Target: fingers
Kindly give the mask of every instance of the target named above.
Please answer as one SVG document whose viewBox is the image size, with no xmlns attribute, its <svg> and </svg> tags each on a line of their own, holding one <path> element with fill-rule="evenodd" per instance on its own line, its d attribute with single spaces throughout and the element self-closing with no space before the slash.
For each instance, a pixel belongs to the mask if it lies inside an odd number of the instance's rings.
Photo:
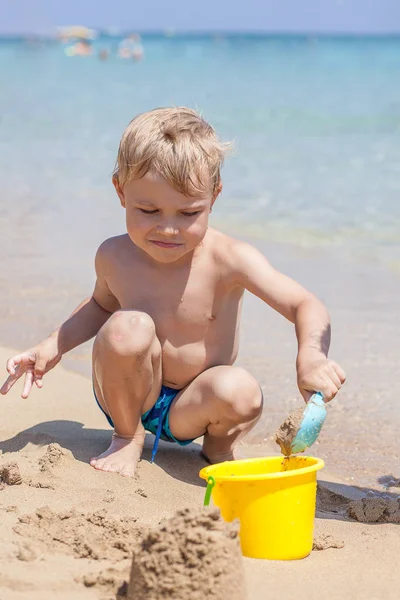
<svg viewBox="0 0 400 600">
<path fill-rule="evenodd" d="M 41 388 L 41 385 L 38 385 L 38 382 L 41 381 L 45 373 L 45 372 L 47 361 L 40 358 L 40 354 L 36 360 L 35 364 L 34 365 L 34 381 L 37 385 L 37 387 Z"/>
<path fill-rule="evenodd" d="M 18 367 L 22 360 L 22 355 L 18 355 L 9 359 L 8 360 L 6 364 L 6 368 L 7 372 L 11 375 L 15 375 L 16 369 Z"/>
<path fill-rule="evenodd" d="M 26 374 L 21 398 L 27 398 L 34 384 L 35 383 L 38 388 L 42 388 L 42 378 L 45 373 L 46 361 L 40 360 L 35 351 L 30 350 L 13 357 L 8 360 L 6 364 L 6 368 L 9 374 L 8 378 L 4 383 L 0 390 L 0 393 L 4 395 L 8 392 L 21 377 L 24 373 Z"/>
<path fill-rule="evenodd" d="M 18 380 L 21 376 L 23 373 L 20 369 L 16 368 L 17 369 L 13 368 L 10 372 L 9 376 L 4 383 L 0 390 L 0 393 L 3 395 L 7 394 L 8 392 Z"/>
<path fill-rule="evenodd" d="M 344 371 L 338 364 L 333 361 L 329 361 L 327 366 L 326 377 L 326 395 L 325 397 L 326 401 L 332 400 L 336 395 L 343 384 L 346 380 L 346 376 Z"/>
<path fill-rule="evenodd" d="M 25 399 L 28 398 L 30 392 L 32 388 L 34 377 L 33 371 L 27 371 L 26 373 L 24 385 L 21 397 Z"/>
<path fill-rule="evenodd" d="M 340 384 L 338 388 L 333 381 L 330 378 L 326 377 L 320 387 L 321 389 L 317 391 L 321 391 L 324 397 L 325 402 L 329 402 L 331 400 L 335 397 L 339 390 Z"/>
<path fill-rule="evenodd" d="M 305 402 L 308 403 L 314 392 L 312 392 L 305 390 L 300 390 L 302 395 Z"/>
<path fill-rule="evenodd" d="M 331 370 L 333 371 L 328 374 L 331 382 L 335 385 L 337 390 L 339 390 L 342 384 L 342 382 L 335 370 Z"/>
<path fill-rule="evenodd" d="M 32 371 L 28 371 L 25 378 L 24 387 L 21 396 L 23 398 L 27 398 L 33 386 L 34 382 L 39 389 L 43 387 L 43 383 L 42 379 L 35 379 L 34 373 Z M 18 368 L 14 370 L 14 374 L 9 376 L 0 389 L 0 394 L 4 395 L 8 393 L 9 391 L 14 385 L 21 377 L 25 373 Z"/>
<path fill-rule="evenodd" d="M 17 379 L 10 375 L 3 384 L 1 388 L 0 389 L 0 393 L 3 395 L 7 394 L 10 389 Z"/>
<path fill-rule="evenodd" d="M 323 394 L 325 402 L 328 402 L 334 398 L 347 378 L 342 368 L 336 363 L 330 360 L 325 360 L 327 361 L 320 362 L 313 367 L 300 378 L 299 387 L 305 401 L 308 402 L 314 392 L 319 391 Z"/>
<path fill-rule="evenodd" d="M 341 384 L 345 383 L 346 379 L 346 375 L 343 369 L 338 364 L 333 362 L 332 365 L 333 368 L 338 377 L 339 377 L 340 381 Z"/>
</svg>

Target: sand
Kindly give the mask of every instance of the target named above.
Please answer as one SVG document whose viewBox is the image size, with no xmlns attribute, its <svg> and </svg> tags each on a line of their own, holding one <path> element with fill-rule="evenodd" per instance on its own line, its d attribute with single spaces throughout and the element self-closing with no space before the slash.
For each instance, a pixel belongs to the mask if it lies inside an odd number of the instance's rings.
<svg viewBox="0 0 400 600">
<path fill-rule="evenodd" d="M 149 463 L 152 436 L 148 436 L 136 479 L 98 472 L 89 466 L 88 460 L 107 445 L 111 431 L 93 402 L 90 379 L 58 367 L 47 375 L 42 390 L 34 390 L 27 401 L 19 398 L 17 386 L 5 397 L 1 397 L 0 456 L 0 511 L 2 526 L 2 543 L 0 547 L 0 600 L 54 600 L 55 594 L 58 600 L 125 599 L 130 579 L 133 553 L 152 527 L 159 531 L 180 510 L 202 506 L 206 486 L 197 473 L 206 464 L 199 456 L 200 445 L 196 443 L 184 448 L 162 442 L 154 465 Z M 319 600 L 321 588 L 329 600 L 339 598 L 397 599 L 400 582 L 397 566 L 399 530 L 396 512 L 389 510 L 398 500 L 395 474 L 389 478 L 381 492 L 353 486 L 331 474 L 328 465 L 320 473 L 313 553 L 305 560 L 286 562 L 243 559 L 247 597 L 253 600 L 279 597 L 283 599 L 297 597 L 299 586 L 307 600 Z M 372 524 L 356 521 L 354 517 L 365 521 L 365 511 L 355 513 L 353 502 L 371 496 L 385 500 L 384 509 Z M 240 446 L 242 456 L 277 454 L 277 447 L 271 439 L 262 446 Z M 0 349 L 0 365 L 13 350 Z M 329 432 L 329 420 L 323 429 Z"/>
<path fill-rule="evenodd" d="M 0 466 L 0 483 L 8 485 L 19 485 L 22 483 L 22 479 L 18 465 L 16 462 L 11 462 L 1 465 Z"/>
<path fill-rule="evenodd" d="M 334 548 L 339 549 L 343 548 L 345 544 L 343 541 L 337 540 L 331 535 L 327 534 L 323 534 L 314 538 L 312 550 L 315 551 L 326 550 L 330 548 Z"/>
<path fill-rule="evenodd" d="M 286 456 L 290 456 L 292 452 L 292 444 L 300 427 L 303 417 L 305 407 L 301 407 L 289 415 L 280 426 L 275 435 L 275 441 L 280 447 L 282 454 Z"/>
<path fill-rule="evenodd" d="M 152 529 L 144 534 L 140 544 L 134 548 L 130 580 L 127 590 L 127 600 L 162 600 L 170 598 L 172 600 L 202 600 L 206 598 L 217 600 L 245 600 L 246 596 L 243 560 L 238 536 L 239 528 L 237 523 L 229 524 L 222 520 L 218 509 L 199 508 L 195 509 L 188 508 L 180 511 L 173 517 L 156 529 Z"/>
<path fill-rule="evenodd" d="M 32 543 L 31 549 L 33 553 L 58 553 L 67 554 L 79 558 L 90 558 L 96 560 L 107 560 L 118 562 L 130 556 L 133 542 L 141 535 L 141 531 L 135 524 L 137 519 L 133 517 L 112 518 L 104 509 L 93 513 L 77 511 L 73 509 L 56 512 L 47 505 L 36 510 L 34 514 L 26 514 L 18 517 L 18 522 L 12 530 L 19 536 Z"/>
<path fill-rule="evenodd" d="M 393 523 L 400 524 L 400 498 L 389 498 L 389 499 L 381 497 L 371 498 L 367 497 L 351 502 L 348 507 L 348 515 L 358 521 L 365 523 Z"/>
</svg>

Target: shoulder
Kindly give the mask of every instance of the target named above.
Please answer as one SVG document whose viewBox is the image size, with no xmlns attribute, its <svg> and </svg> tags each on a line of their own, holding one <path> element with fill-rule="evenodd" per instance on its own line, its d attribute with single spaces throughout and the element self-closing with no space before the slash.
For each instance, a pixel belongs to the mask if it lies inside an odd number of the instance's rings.
<svg viewBox="0 0 400 600">
<path fill-rule="evenodd" d="M 96 259 L 103 260 L 110 260 L 116 257 L 120 257 L 121 253 L 125 252 L 129 250 L 132 251 L 133 244 L 128 235 L 129 234 L 124 234 L 117 236 L 111 237 L 103 241 L 98 248 L 96 254 Z"/>
<path fill-rule="evenodd" d="M 247 270 L 249 264 L 257 258 L 262 257 L 266 263 L 267 259 L 252 245 L 239 239 L 229 236 L 217 230 L 209 228 L 210 238 L 209 242 L 215 259 L 221 266 L 223 265 L 233 273 L 239 273 Z"/>
<path fill-rule="evenodd" d="M 229 258 L 231 252 L 235 250 L 238 246 L 243 243 L 239 240 L 228 235 L 218 230 L 209 227 L 207 234 L 207 242 L 209 247 L 216 259 L 225 260 Z"/>
<path fill-rule="evenodd" d="M 132 244 L 131 240 L 127 234 L 111 237 L 103 241 L 97 249 L 95 259 L 96 270 L 103 270 L 110 266 L 115 260 L 119 260 L 122 254 L 128 250 Z"/>
<path fill-rule="evenodd" d="M 104 257 L 111 255 L 115 252 L 117 252 L 128 246 L 129 242 L 131 243 L 128 235 L 126 234 L 117 236 L 111 237 L 103 241 L 100 245 L 97 250 L 97 255 Z"/>
</svg>

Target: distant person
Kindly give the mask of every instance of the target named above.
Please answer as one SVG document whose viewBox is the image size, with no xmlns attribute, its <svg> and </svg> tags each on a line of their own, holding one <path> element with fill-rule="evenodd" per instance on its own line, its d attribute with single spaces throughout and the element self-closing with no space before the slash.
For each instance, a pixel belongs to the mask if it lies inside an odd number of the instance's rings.
<svg viewBox="0 0 400 600">
<path fill-rule="evenodd" d="M 143 47 L 139 44 L 138 44 L 133 48 L 132 53 L 132 58 L 136 61 L 142 60 L 144 53 Z"/>
<path fill-rule="evenodd" d="M 143 47 L 140 43 L 141 39 L 140 35 L 136 33 L 133 33 L 121 41 L 118 48 L 118 56 L 123 59 L 129 59 L 140 60 L 143 58 L 144 52 Z"/>
<path fill-rule="evenodd" d="M 126 217 L 127 233 L 107 239 L 98 248 L 95 261 L 97 279 L 92 296 L 84 300 L 58 329 L 37 345 L 9 359 L 6 367 L 9 375 L 1 390 L 4 395 L 20 378 L 24 377 L 22 397 L 27 399 L 33 385 L 42 388 L 44 375 L 58 364 L 64 354 L 95 336 L 93 355 L 93 385 L 96 401 L 114 430 L 109 448 L 89 463 L 98 470 L 133 476 L 143 448 L 146 429 L 155 435 L 152 460 L 160 438 L 184 446 L 204 435 L 202 455 L 210 464 L 233 459 L 236 443 L 253 428 L 262 413 L 263 395 L 259 384 L 250 372 L 234 364 L 238 352 L 240 315 L 244 291 L 248 290 L 294 324 L 298 345 L 296 366 L 298 387 L 306 402 L 316 390 L 322 392 L 327 402 L 335 396 L 346 379 L 340 365 L 327 358 L 330 341 L 330 319 L 325 306 L 313 295 L 293 280 L 274 269 L 258 250 L 209 226 L 209 216 L 222 189 L 220 171 L 226 148 L 210 125 L 193 110 L 181 107 L 157 109 L 137 116 L 128 126 L 121 139 L 113 183 Z"/>
<path fill-rule="evenodd" d="M 65 49 L 65 53 L 69 56 L 87 56 L 92 55 L 93 51 L 92 46 L 88 40 L 78 40 L 74 45 L 69 47 Z"/>
<path fill-rule="evenodd" d="M 109 58 L 110 52 L 108 49 L 104 48 L 99 51 L 98 56 L 100 60 L 105 61 Z"/>
</svg>

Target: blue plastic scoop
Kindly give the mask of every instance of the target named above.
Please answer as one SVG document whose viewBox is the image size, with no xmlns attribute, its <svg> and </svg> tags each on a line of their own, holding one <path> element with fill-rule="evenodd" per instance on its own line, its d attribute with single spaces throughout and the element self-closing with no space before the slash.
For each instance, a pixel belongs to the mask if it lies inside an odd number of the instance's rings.
<svg viewBox="0 0 400 600">
<path fill-rule="evenodd" d="M 327 412 L 322 392 L 316 392 L 310 399 L 304 409 L 297 411 L 282 423 L 276 435 L 275 441 L 280 445 L 282 453 L 286 456 L 296 453 L 302 452 L 316 441 L 323 425 Z"/>
</svg>

